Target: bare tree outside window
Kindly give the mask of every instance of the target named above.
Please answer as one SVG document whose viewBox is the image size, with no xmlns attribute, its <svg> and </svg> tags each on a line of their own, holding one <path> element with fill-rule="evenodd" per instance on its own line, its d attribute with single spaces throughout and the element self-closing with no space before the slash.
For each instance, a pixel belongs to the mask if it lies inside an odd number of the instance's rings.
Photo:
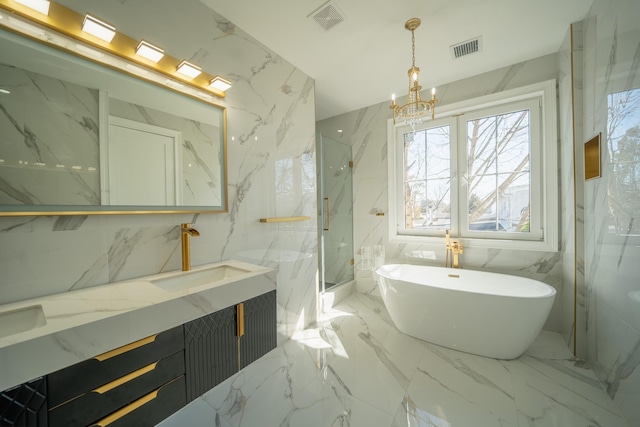
<svg viewBox="0 0 640 427">
<path fill-rule="evenodd" d="M 529 232 L 530 193 L 530 130 L 529 109 L 510 113 L 476 119 L 467 121 L 468 203 L 468 230 L 523 232 Z"/>
<path fill-rule="evenodd" d="M 628 236 L 632 235 L 636 236 L 640 235 L 640 199 L 638 195 L 640 191 L 640 89 L 633 89 L 625 91 L 609 94 L 608 101 L 607 145 L 612 172 L 608 180 L 608 199 L 610 223 L 609 228 L 612 233 Z"/>
</svg>

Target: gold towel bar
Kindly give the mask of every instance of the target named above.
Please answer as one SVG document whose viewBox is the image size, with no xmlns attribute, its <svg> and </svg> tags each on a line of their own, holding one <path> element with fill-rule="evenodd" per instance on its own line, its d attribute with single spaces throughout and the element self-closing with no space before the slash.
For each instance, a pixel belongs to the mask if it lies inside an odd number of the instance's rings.
<svg viewBox="0 0 640 427">
<path fill-rule="evenodd" d="M 262 223 L 286 222 L 300 221 L 304 221 L 309 220 L 312 218 L 309 216 L 299 216 L 295 217 L 279 217 L 265 218 L 261 218 L 259 221 Z"/>
</svg>

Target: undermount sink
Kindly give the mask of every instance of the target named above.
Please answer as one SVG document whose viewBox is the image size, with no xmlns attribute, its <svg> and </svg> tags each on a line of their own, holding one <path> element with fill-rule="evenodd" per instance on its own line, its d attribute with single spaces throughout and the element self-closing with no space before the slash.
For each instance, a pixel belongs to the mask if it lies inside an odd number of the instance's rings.
<svg viewBox="0 0 640 427">
<path fill-rule="evenodd" d="M 228 265 L 220 265 L 202 270 L 181 273 L 168 277 L 154 280 L 150 280 L 152 284 L 170 292 L 182 291 L 188 289 L 221 281 L 251 272 L 252 271 Z"/>
<path fill-rule="evenodd" d="M 41 305 L 32 306 L 12 311 L 0 312 L 0 339 L 8 336 L 38 328 L 46 325 L 46 320 L 43 309 Z"/>
</svg>

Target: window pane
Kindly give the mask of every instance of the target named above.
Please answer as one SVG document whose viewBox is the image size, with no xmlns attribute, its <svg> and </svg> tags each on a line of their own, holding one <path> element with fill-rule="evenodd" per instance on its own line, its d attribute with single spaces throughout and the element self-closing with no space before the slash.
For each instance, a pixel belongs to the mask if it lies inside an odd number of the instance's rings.
<svg viewBox="0 0 640 427">
<path fill-rule="evenodd" d="M 501 174 L 498 176 L 499 180 L 499 187 L 504 189 L 498 195 L 498 200 L 497 202 L 499 230 L 514 232 L 529 232 L 530 200 L 530 175 L 528 171 L 516 174 Z"/>
<path fill-rule="evenodd" d="M 404 183 L 405 229 L 439 229 L 450 228 L 450 138 L 449 125 L 425 130 L 412 132 L 404 134 Z"/>
<path fill-rule="evenodd" d="M 608 94 L 607 142 L 608 161 L 611 165 L 612 171 L 607 180 L 609 224 L 608 233 L 637 238 L 640 234 L 640 169 L 640 88 Z"/>
<path fill-rule="evenodd" d="M 530 118 L 529 109 L 467 121 L 468 143 L 467 147 L 469 179 L 468 196 L 468 230 L 477 231 L 529 232 L 530 186 Z"/>
</svg>

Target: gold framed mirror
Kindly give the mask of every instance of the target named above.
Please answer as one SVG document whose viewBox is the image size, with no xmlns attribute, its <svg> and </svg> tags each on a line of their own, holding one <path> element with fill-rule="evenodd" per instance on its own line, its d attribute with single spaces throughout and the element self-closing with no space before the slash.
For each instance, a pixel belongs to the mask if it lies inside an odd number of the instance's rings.
<svg viewBox="0 0 640 427">
<path fill-rule="evenodd" d="M 167 71 L 146 67 L 103 49 L 98 44 L 88 44 L 33 22 L 26 14 L 7 10 L 7 3 L 13 7 L 13 0 L 0 0 L 0 150 L 0 216 L 180 213 L 227 213 L 226 110 L 214 101 L 224 96 L 224 92 L 203 89 L 199 82 L 168 75 Z M 55 11 L 63 6 L 51 2 Z"/>
</svg>

